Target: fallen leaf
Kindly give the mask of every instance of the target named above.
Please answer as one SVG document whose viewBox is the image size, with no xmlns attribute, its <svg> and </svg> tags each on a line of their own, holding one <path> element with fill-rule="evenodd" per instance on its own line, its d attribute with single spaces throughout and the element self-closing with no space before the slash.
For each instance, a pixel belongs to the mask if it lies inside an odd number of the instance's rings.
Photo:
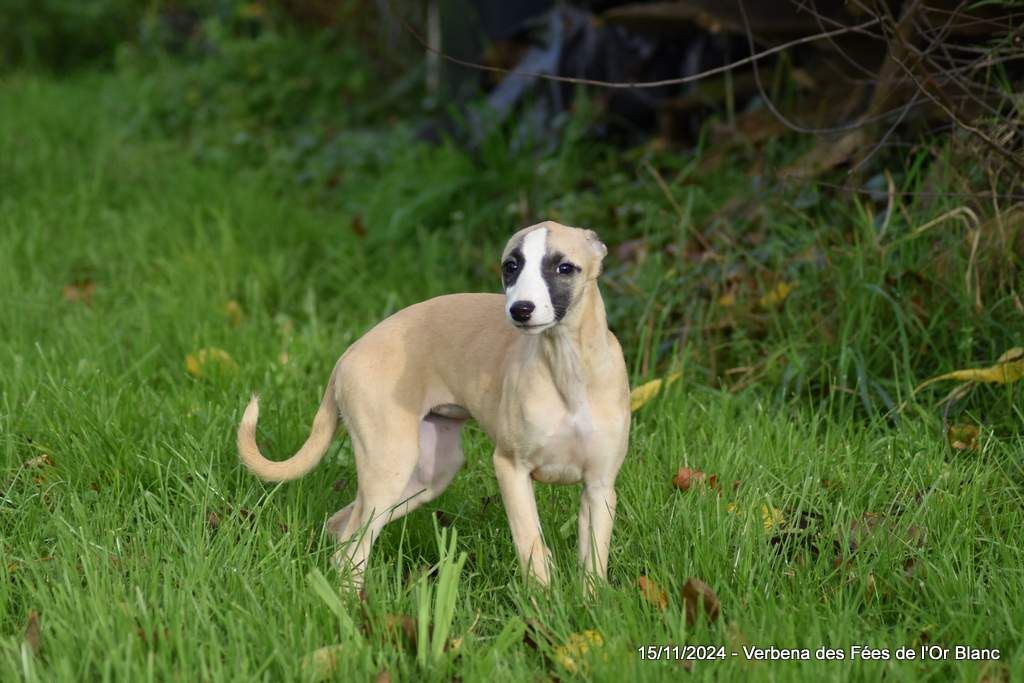
<svg viewBox="0 0 1024 683">
<path fill-rule="evenodd" d="M 24 640 L 33 656 L 38 656 L 41 646 L 41 633 L 38 613 L 34 610 L 30 610 L 28 616 L 26 626 L 24 633 Z"/>
<path fill-rule="evenodd" d="M 227 302 L 224 307 L 224 313 L 229 323 L 233 326 L 237 326 L 242 322 L 243 316 L 242 309 L 238 301 L 232 299 Z"/>
<path fill-rule="evenodd" d="M 1014 347 L 1001 355 L 996 364 L 986 368 L 963 369 L 954 371 L 931 378 L 919 385 L 913 392 L 916 393 L 926 386 L 939 381 L 948 380 L 957 380 L 963 382 L 974 382 L 1008 384 L 1015 382 L 1024 377 L 1024 347 Z"/>
<path fill-rule="evenodd" d="M 960 451 L 977 450 L 977 441 L 980 434 L 980 427 L 970 424 L 959 424 L 950 426 L 947 432 L 947 438 L 950 445 L 953 449 Z"/>
<path fill-rule="evenodd" d="M 689 577 L 683 587 L 681 593 L 685 608 L 687 624 L 692 626 L 697 620 L 702 610 L 710 623 L 716 621 L 720 613 L 720 603 L 715 593 L 706 583 L 694 577 Z"/>
<path fill-rule="evenodd" d="M 779 175 L 783 178 L 806 179 L 811 179 L 849 160 L 868 141 L 864 129 L 856 129 L 835 140 L 822 140 L 814 147 L 790 165 L 781 170 Z"/>
<path fill-rule="evenodd" d="M 374 680 L 375 683 L 391 683 L 392 679 L 389 671 L 383 668 L 377 675 Z"/>
<path fill-rule="evenodd" d="M 399 640 L 399 636 L 404 638 L 411 648 L 415 649 L 417 641 L 417 628 L 415 620 L 411 617 L 407 615 L 397 614 L 386 614 L 382 621 L 382 631 L 394 640 Z"/>
<path fill-rule="evenodd" d="M 566 669 L 573 674 L 577 673 L 584 664 L 583 657 L 592 649 L 602 648 L 604 641 L 600 633 L 594 630 L 586 630 L 579 633 L 571 634 L 565 644 L 555 648 L 554 653 L 555 659 Z"/>
<path fill-rule="evenodd" d="M 693 469 L 686 467 L 680 467 L 672 481 L 675 487 L 683 491 L 687 491 L 693 486 L 702 482 L 705 476 L 702 471 Z"/>
<path fill-rule="evenodd" d="M 222 349 L 214 347 L 207 347 L 186 356 L 185 363 L 186 371 L 193 376 L 201 378 L 213 375 L 237 372 L 238 366 L 228 353 Z"/>
<path fill-rule="evenodd" d="M 207 516 L 207 523 L 210 529 L 215 531 L 219 528 L 220 524 L 220 517 L 216 512 L 210 511 Z"/>
<path fill-rule="evenodd" d="M 300 667 L 306 677 L 318 681 L 322 681 L 332 677 L 339 667 L 339 658 L 343 651 L 343 645 L 337 644 L 319 648 L 303 658 Z"/>
<path fill-rule="evenodd" d="M 652 580 L 645 576 L 640 576 L 637 583 L 642 597 L 649 604 L 660 610 L 666 609 L 668 604 L 668 594 L 664 589 Z"/>
<path fill-rule="evenodd" d="M 357 213 L 352 217 L 350 225 L 352 232 L 359 237 L 362 238 L 366 236 L 367 232 L 362 215 Z"/>
<path fill-rule="evenodd" d="M 91 303 L 96 287 L 95 283 L 91 280 L 83 280 L 66 284 L 63 288 L 62 293 L 64 300 L 73 303 L 81 303 L 87 306 L 91 305 Z"/>
<path fill-rule="evenodd" d="M 54 467 L 54 462 L 49 454 L 43 454 L 25 461 L 24 466 L 27 468 Z"/>
<path fill-rule="evenodd" d="M 764 529 L 769 531 L 777 527 L 781 527 L 785 522 L 784 515 L 780 509 L 766 505 L 762 505 L 761 512 Z"/>
<path fill-rule="evenodd" d="M 768 308 L 776 306 L 780 304 L 787 298 L 794 288 L 792 284 L 783 281 L 778 283 L 768 292 L 757 300 L 759 304 L 762 308 Z"/>
<path fill-rule="evenodd" d="M 659 378 L 652 380 L 633 389 L 630 394 L 631 411 L 635 412 L 646 404 L 656 396 L 660 391 L 663 384 L 670 385 L 681 377 L 682 372 L 674 372 L 666 377 L 665 379 Z"/>
<path fill-rule="evenodd" d="M 721 307 L 726 308 L 732 307 L 736 305 L 736 296 L 734 292 L 730 291 L 720 296 L 717 300 L 717 304 Z"/>
<path fill-rule="evenodd" d="M 849 529 L 849 541 L 848 550 L 851 557 L 861 547 L 870 541 L 884 536 L 885 541 L 893 539 L 901 541 L 912 548 L 920 548 L 924 546 L 927 539 L 927 529 L 914 525 L 909 525 L 904 533 L 900 533 L 896 527 L 895 520 L 873 512 L 866 512 L 858 519 L 851 522 Z"/>
</svg>

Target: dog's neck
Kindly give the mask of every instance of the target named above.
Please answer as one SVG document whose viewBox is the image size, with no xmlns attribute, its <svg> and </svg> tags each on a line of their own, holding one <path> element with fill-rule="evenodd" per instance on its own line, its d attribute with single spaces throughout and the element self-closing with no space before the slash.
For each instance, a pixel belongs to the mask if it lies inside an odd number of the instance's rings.
<svg viewBox="0 0 1024 683">
<path fill-rule="evenodd" d="M 548 366 L 557 389 L 571 413 L 585 408 L 588 387 L 595 381 L 601 381 L 594 370 L 601 367 L 608 352 L 608 329 L 605 308 L 596 280 L 591 280 L 586 285 L 579 299 L 572 307 L 560 324 L 541 334 L 538 340 L 540 354 Z"/>
</svg>

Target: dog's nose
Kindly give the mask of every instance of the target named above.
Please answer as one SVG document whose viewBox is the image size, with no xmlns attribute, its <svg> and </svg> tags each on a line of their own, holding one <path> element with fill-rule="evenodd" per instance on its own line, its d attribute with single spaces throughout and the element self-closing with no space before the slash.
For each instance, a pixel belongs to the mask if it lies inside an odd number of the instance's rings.
<svg viewBox="0 0 1024 683">
<path fill-rule="evenodd" d="M 515 302 L 510 306 L 509 311 L 512 318 L 517 322 L 523 323 L 529 320 L 531 315 L 535 308 L 535 304 L 529 301 L 521 300 Z"/>
</svg>

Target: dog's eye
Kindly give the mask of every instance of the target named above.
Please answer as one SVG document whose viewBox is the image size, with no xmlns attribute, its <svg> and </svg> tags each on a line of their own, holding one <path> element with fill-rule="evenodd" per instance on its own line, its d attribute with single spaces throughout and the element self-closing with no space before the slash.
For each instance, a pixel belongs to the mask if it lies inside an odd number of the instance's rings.
<svg viewBox="0 0 1024 683">
<path fill-rule="evenodd" d="M 502 265 L 502 270 L 504 274 L 508 275 L 512 275 L 518 270 L 519 266 L 516 260 L 510 259 L 505 261 Z"/>
<path fill-rule="evenodd" d="M 557 272 L 562 275 L 570 275 L 575 273 L 579 269 L 575 265 L 569 262 L 562 262 L 557 268 Z"/>
</svg>

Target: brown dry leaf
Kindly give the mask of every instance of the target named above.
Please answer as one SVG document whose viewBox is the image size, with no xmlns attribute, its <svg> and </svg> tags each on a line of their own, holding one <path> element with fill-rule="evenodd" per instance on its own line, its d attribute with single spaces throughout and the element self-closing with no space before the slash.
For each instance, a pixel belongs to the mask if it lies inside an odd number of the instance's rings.
<svg viewBox="0 0 1024 683">
<path fill-rule="evenodd" d="M 668 594 L 662 587 L 652 580 L 643 575 L 638 578 L 638 587 L 643 598 L 647 603 L 660 610 L 666 609 L 668 604 Z"/>
<path fill-rule="evenodd" d="M 565 644 L 554 648 L 554 658 L 568 671 L 575 674 L 585 665 L 584 658 L 590 650 L 601 648 L 604 643 L 603 637 L 595 630 L 586 630 L 579 633 L 571 634 Z"/>
<path fill-rule="evenodd" d="M 630 394 L 631 411 L 635 412 L 654 398 L 660 391 L 663 384 L 670 385 L 681 377 L 682 372 L 673 372 L 664 379 L 660 378 L 652 380 L 633 389 Z"/>
<path fill-rule="evenodd" d="M 849 529 L 849 554 L 852 555 L 857 552 L 860 547 L 884 535 L 886 539 L 893 537 L 913 548 L 920 548 L 925 545 L 927 538 L 927 529 L 914 525 L 909 525 L 905 532 L 900 533 L 896 528 L 895 520 L 873 512 L 867 512 L 851 523 Z"/>
<path fill-rule="evenodd" d="M 41 646 L 41 633 L 38 613 L 34 610 L 30 610 L 28 616 L 24 636 L 24 640 L 33 656 L 38 656 Z"/>
<path fill-rule="evenodd" d="M 928 379 L 915 389 L 914 393 L 935 382 L 946 380 L 957 380 L 963 382 L 974 382 L 1008 384 L 1012 383 L 1024 378 L 1024 347 L 1014 347 L 1002 354 L 995 365 L 985 368 L 963 369 L 954 371 Z"/>
<path fill-rule="evenodd" d="M 225 350 L 215 347 L 206 347 L 186 356 L 185 363 L 186 371 L 193 376 L 201 378 L 221 374 L 233 373 L 238 371 L 238 365 Z"/>
<path fill-rule="evenodd" d="M 700 484 L 704 479 L 705 475 L 702 471 L 693 469 L 686 467 L 681 467 L 673 479 L 673 485 L 677 488 L 683 491 L 687 491 L 696 484 Z"/>
<path fill-rule="evenodd" d="M 374 680 L 375 683 L 391 683 L 392 679 L 390 672 L 386 669 L 382 669 L 377 675 Z"/>
<path fill-rule="evenodd" d="M 229 323 L 233 326 L 238 326 L 242 321 L 244 316 L 241 306 L 238 301 L 231 299 L 225 305 L 223 311 Z"/>
<path fill-rule="evenodd" d="M 720 615 L 720 603 L 715 593 L 706 583 L 694 577 L 689 577 L 681 591 L 682 597 L 685 607 L 687 624 L 691 626 L 695 624 L 701 612 L 705 614 L 709 622 L 715 622 Z"/>
<path fill-rule="evenodd" d="M 947 438 L 950 445 L 955 450 L 962 451 L 977 450 L 977 443 L 980 432 L 980 427 L 970 424 L 958 424 L 949 426 L 947 433 Z"/>
<path fill-rule="evenodd" d="M 24 463 L 25 468 L 31 468 L 54 467 L 54 462 L 50 454 L 45 454 L 31 458 Z"/>
<path fill-rule="evenodd" d="M 386 614 L 383 619 L 383 632 L 397 640 L 400 635 L 404 638 L 414 650 L 417 642 L 417 631 L 415 619 L 407 615 L 397 614 Z"/>
<path fill-rule="evenodd" d="M 352 218 L 350 225 L 352 232 L 357 236 L 361 238 L 365 237 L 367 233 L 364 220 L 361 214 L 356 213 Z"/>
<path fill-rule="evenodd" d="M 779 175 L 785 178 L 791 177 L 809 179 L 817 176 L 847 161 L 857 153 L 868 140 L 864 129 L 856 129 L 847 133 L 837 140 L 822 139 L 816 146 L 800 157 L 797 161 L 781 170 Z"/>
<path fill-rule="evenodd" d="M 87 306 L 91 305 L 92 300 L 96 287 L 95 283 L 91 280 L 84 280 L 66 284 L 63 288 L 62 293 L 64 300 L 73 303 L 80 303 Z"/>
<path fill-rule="evenodd" d="M 322 681 L 332 677 L 338 668 L 340 657 L 344 649 L 341 644 L 322 647 L 303 657 L 300 667 L 306 678 L 311 678 L 316 681 Z"/>
</svg>

